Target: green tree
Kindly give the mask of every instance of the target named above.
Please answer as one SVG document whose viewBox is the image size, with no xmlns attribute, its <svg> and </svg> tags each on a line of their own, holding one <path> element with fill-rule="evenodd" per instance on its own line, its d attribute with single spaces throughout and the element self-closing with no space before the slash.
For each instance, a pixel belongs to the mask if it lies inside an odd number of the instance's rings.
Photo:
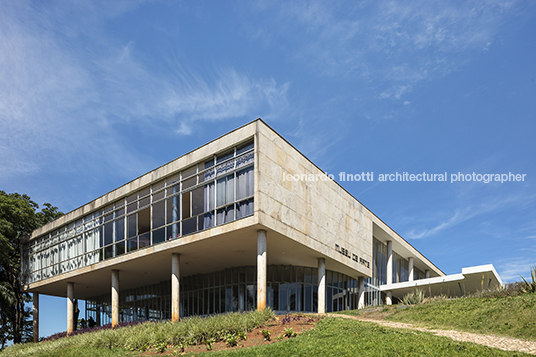
<svg viewBox="0 0 536 357">
<path fill-rule="evenodd" d="M 15 193 L 8 194 L 0 189 L 0 348 L 4 347 L 7 342 L 11 340 L 16 344 L 31 339 L 32 335 L 30 316 L 30 310 L 25 306 L 30 300 L 30 294 L 22 292 L 21 267 L 21 239 L 30 235 L 33 230 L 63 215 L 57 208 L 48 203 L 38 212 L 39 207 L 28 195 Z"/>
</svg>

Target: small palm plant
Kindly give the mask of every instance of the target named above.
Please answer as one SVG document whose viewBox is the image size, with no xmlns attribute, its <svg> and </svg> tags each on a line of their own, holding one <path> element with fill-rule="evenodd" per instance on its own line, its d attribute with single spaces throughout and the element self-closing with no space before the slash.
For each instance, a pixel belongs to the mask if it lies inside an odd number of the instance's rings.
<svg viewBox="0 0 536 357">
<path fill-rule="evenodd" d="M 416 305 L 422 303 L 424 299 L 424 293 L 422 289 L 416 289 L 416 290 L 409 293 L 404 296 L 402 300 L 404 304 L 409 305 Z"/>
<path fill-rule="evenodd" d="M 522 293 L 536 293 L 536 265 L 531 267 L 531 274 L 532 282 L 528 282 L 524 277 L 520 275 L 520 276 L 523 280 L 523 282 L 520 290 L 521 290 Z"/>
</svg>

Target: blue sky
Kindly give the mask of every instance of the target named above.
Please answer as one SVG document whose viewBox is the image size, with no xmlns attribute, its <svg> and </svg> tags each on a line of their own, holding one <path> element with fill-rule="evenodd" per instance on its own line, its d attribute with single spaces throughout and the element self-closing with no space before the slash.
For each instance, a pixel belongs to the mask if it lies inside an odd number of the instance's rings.
<svg viewBox="0 0 536 357">
<path fill-rule="evenodd" d="M 536 252 L 536 168 L 533 161 L 536 150 L 536 6 L 532 1 L 335 1 L 280 2 L 272 1 L 113 1 L 24 1 L 2 2 L 0 18 L 0 190 L 29 194 L 37 203 L 49 202 L 67 212 L 259 116 L 328 174 L 374 172 L 374 181 L 339 183 L 446 273 L 459 273 L 462 267 L 492 263 L 505 281 L 518 280 L 518 273 L 528 276 Z M 41 336 L 65 330 L 65 299 L 41 297 Z M 380 182 L 377 175 L 396 173 L 448 173 L 448 182 Z M 451 174 L 526 174 L 524 182 L 450 182 Z"/>
</svg>

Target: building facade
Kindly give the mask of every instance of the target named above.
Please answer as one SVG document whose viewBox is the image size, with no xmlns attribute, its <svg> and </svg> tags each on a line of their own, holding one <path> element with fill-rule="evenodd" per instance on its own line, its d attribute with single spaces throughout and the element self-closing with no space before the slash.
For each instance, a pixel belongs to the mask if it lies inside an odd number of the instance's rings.
<svg viewBox="0 0 536 357">
<path fill-rule="evenodd" d="M 101 324 L 135 320 L 179 319 L 179 317 L 258 309 L 268 306 L 277 311 L 330 312 L 392 302 L 394 289 L 385 288 L 415 281 L 445 277 L 444 273 L 264 122 L 257 119 L 202 146 L 114 190 L 38 229 L 23 244 L 22 276 L 26 292 L 33 292 L 36 312 L 40 294 L 66 297 L 68 314 L 67 331 L 71 331 L 75 317 L 75 299 L 86 300 L 86 314 Z"/>
</svg>

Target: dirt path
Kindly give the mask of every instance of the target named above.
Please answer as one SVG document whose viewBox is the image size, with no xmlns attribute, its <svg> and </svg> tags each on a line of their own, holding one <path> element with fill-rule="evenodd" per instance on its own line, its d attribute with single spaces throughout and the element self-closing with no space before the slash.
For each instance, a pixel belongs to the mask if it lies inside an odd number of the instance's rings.
<svg viewBox="0 0 536 357">
<path fill-rule="evenodd" d="M 328 317 L 340 317 L 375 323 L 388 327 L 409 329 L 426 332 L 431 332 L 436 335 L 448 337 L 457 341 L 470 342 L 479 344 L 508 351 L 514 351 L 523 352 L 536 355 L 536 341 L 530 341 L 507 337 L 492 335 L 486 335 L 450 330 L 445 330 L 425 328 L 406 323 L 394 322 L 378 319 L 374 319 L 358 316 L 354 316 L 335 314 L 327 314 Z"/>
</svg>

